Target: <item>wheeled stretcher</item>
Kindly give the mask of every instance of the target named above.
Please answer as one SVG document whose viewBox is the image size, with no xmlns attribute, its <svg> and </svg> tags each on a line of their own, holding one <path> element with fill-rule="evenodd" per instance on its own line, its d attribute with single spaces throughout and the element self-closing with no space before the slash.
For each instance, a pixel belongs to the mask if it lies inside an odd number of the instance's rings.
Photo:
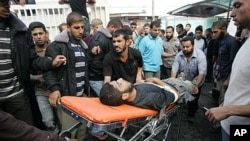
<svg viewBox="0 0 250 141">
<path fill-rule="evenodd" d="M 125 104 L 120 106 L 108 106 L 101 103 L 98 98 L 77 97 L 69 96 L 65 96 L 61 98 L 61 102 L 63 109 L 63 111 L 75 118 L 78 122 L 66 131 L 61 132 L 61 136 L 69 135 L 72 131 L 85 122 L 87 127 L 96 129 L 101 130 L 108 134 L 114 138 L 121 141 L 130 141 L 143 140 L 145 141 L 154 140 L 153 138 L 159 133 L 164 130 L 165 132 L 165 136 L 163 140 L 165 140 L 171 125 L 170 116 L 174 114 L 179 107 L 179 104 L 172 104 L 161 110 L 160 112 L 155 110 L 145 109 Z M 139 131 L 127 139 L 123 136 L 129 126 L 135 127 L 139 127 Z M 118 128 L 122 128 L 122 131 L 118 134 L 111 131 Z"/>
</svg>

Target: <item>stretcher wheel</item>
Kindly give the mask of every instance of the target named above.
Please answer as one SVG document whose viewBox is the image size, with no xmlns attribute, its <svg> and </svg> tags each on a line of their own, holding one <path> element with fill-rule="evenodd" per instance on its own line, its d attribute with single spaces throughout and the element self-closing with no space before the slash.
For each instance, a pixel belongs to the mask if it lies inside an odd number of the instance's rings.
<svg viewBox="0 0 250 141">
<path fill-rule="evenodd" d="M 71 139 L 71 133 L 68 131 L 62 131 L 60 134 L 60 136 L 66 139 L 66 138 Z"/>
</svg>

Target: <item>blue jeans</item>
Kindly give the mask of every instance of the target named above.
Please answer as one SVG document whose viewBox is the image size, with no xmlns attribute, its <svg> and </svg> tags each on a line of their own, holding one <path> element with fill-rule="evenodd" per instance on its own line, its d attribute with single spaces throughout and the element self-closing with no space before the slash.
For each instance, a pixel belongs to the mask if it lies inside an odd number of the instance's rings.
<svg viewBox="0 0 250 141">
<path fill-rule="evenodd" d="M 55 132 L 55 133 L 58 132 L 57 124 L 55 122 L 55 116 L 53 110 L 53 109 L 50 104 L 48 100 L 48 96 L 37 95 L 36 97 L 40 111 L 42 116 L 42 120 L 46 127 L 47 127 L 48 131 Z"/>
<path fill-rule="evenodd" d="M 102 87 L 104 82 L 102 81 L 89 81 L 89 83 L 91 87 L 97 95 L 98 97 L 100 95 L 100 91 Z M 104 132 L 95 128 L 94 127 L 91 131 L 93 134 L 102 135 L 104 134 Z"/>
<path fill-rule="evenodd" d="M 222 140 L 223 141 L 230 141 L 230 137 L 223 128 L 221 128 Z"/>
<path fill-rule="evenodd" d="M 89 83 L 92 89 L 93 89 L 97 96 L 101 95 L 100 94 L 100 91 L 102 87 L 104 82 L 102 81 L 94 81 L 90 80 Z"/>
</svg>

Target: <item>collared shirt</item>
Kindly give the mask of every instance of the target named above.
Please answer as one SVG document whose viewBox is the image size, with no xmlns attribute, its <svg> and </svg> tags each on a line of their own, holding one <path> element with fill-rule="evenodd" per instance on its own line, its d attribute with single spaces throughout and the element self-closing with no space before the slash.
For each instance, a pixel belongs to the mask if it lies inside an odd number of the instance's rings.
<svg viewBox="0 0 250 141">
<path fill-rule="evenodd" d="M 204 53 L 201 50 L 194 48 L 193 53 L 189 60 L 188 61 L 182 51 L 179 52 L 176 57 L 172 66 L 172 71 L 177 73 L 184 72 L 185 76 L 185 79 L 191 81 L 197 76 L 200 74 L 206 74 L 207 70 L 207 66 L 206 57 Z"/>
<path fill-rule="evenodd" d="M 144 71 L 157 72 L 160 70 L 160 66 L 162 61 L 161 60 L 161 55 L 163 51 L 163 43 L 162 39 L 158 36 L 154 38 L 149 34 L 143 38 L 140 43 L 138 47 L 138 48 L 141 53 L 143 60 L 143 69 Z"/>
<path fill-rule="evenodd" d="M 239 44 L 236 39 L 232 36 L 228 34 L 220 41 L 219 42 L 219 55 L 218 53 L 219 59 L 219 79 L 224 81 L 225 80 L 226 80 L 231 71 L 232 64 L 235 57 L 239 49 Z"/>
<path fill-rule="evenodd" d="M 112 81 L 113 80 L 116 80 L 120 78 L 122 78 L 132 83 L 136 83 L 136 79 L 138 67 L 142 67 L 143 65 L 142 57 L 139 51 L 133 48 L 129 47 L 128 48 L 128 58 L 126 62 L 122 62 L 119 55 L 113 50 L 111 51 L 105 56 L 103 66 L 104 64 L 104 72 L 103 70 L 104 76 L 111 76 Z"/>
<path fill-rule="evenodd" d="M 178 52 L 179 49 L 180 51 L 180 43 L 178 39 L 177 38 L 173 38 L 173 40 L 168 41 L 165 37 L 163 40 L 164 50 L 164 52 L 166 52 L 170 54 L 177 54 Z M 163 65 L 167 68 L 172 68 L 172 64 L 173 64 L 175 56 L 170 56 L 172 57 L 163 57 Z"/>
</svg>

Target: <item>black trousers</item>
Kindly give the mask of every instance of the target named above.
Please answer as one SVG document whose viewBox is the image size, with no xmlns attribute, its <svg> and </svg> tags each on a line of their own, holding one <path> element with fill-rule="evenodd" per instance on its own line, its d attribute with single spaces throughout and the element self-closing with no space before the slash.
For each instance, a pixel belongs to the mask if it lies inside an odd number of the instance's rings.
<svg viewBox="0 0 250 141">
<path fill-rule="evenodd" d="M 190 117 L 194 117 L 196 112 L 197 112 L 198 108 L 199 108 L 198 103 L 198 102 L 201 92 L 202 85 L 201 87 L 200 85 L 198 94 L 192 95 L 196 98 L 192 101 L 188 101 L 187 103 L 188 107 L 188 116 Z"/>
</svg>

